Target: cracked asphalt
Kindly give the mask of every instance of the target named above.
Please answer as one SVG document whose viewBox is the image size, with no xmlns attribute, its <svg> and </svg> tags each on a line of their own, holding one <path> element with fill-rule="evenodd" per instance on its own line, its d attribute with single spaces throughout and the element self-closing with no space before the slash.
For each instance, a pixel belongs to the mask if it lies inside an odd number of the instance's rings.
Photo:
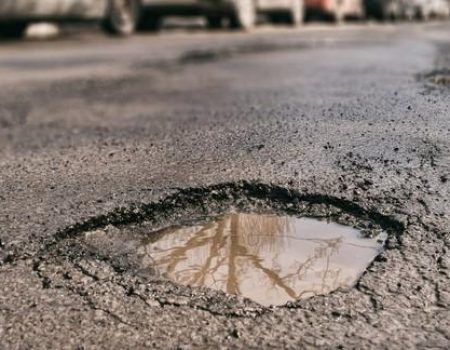
<svg viewBox="0 0 450 350">
<path fill-rule="evenodd" d="M 251 33 L 166 32 L 156 36 L 137 36 L 123 41 L 92 35 L 70 36 L 47 42 L 33 41 L 3 44 L 0 50 L 0 349 L 245 348 L 301 348 L 446 349 L 450 347 L 450 228 L 449 211 L 450 185 L 450 23 L 395 25 L 361 25 L 268 30 L 264 29 Z M 125 223 L 147 231 L 227 211 L 233 206 L 248 211 L 267 211 L 330 217 L 355 225 L 383 227 L 389 234 L 385 251 L 373 262 L 354 288 L 295 302 L 279 307 L 265 308 L 249 300 L 212 290 L 180 286 L 136 267 L 132 251 L 124 249 L 120 233 Z M 111 244 L 99 250 L 87 245 L 81 237 L 90 230 L 103 230 L 111 236 Z"/>
</svg>

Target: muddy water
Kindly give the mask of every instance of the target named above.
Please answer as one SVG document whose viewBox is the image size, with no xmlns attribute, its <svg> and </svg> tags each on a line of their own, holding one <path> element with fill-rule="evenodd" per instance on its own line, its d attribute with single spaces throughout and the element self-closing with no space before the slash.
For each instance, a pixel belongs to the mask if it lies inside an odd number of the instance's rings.
<svg viewBox="0 0 450 350">
<path fill-rule="evenodd" d="M 221 218 L 203 225 L 190 227 L 172 228 L 163 231 L 157 240 L 144 240 L 138 248 L 138 254 L 144 263 L 158 270 L 167 277 L 181 284 L 213 288 L 232 294 L 245 296 L 263 305 L 280 305 L 293 300 L 328 293 L 338 288 L 348 288 L 354 284 L 369 264 L 381 251 L 385 237 L 384 232 L 373 238 L 363 238 L 360 232 L 354 228 L 315 219 L 245 214 L 230 214 Z"/>
</svg>

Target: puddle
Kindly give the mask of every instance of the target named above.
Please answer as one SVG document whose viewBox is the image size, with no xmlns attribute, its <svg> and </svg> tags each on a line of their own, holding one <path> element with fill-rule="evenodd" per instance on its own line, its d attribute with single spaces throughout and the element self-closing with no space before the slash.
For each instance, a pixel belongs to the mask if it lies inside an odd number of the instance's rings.
<svg viewBox="0 0 450 350">
<path fill-rule="evenodd" d="M 230 214 L 201 225 L 188 227 L 173 227 L 154 233 L 150 233 L 136 245 L 138 259 L 144 267 L 154 269 L 166 277 L 180 284 L 212 288 L 232 294 L 245 296 L 265 306 L 282 304 L 302 298 L 326 294 L 339 288 L 348 288 L 353 286 L 372 260 L 381 252 L 387 234 L 383 232 L 372 238 L 364 238 L 360 231 L 351 227 L 310 218 L 247 214 Z"/>
</svg>

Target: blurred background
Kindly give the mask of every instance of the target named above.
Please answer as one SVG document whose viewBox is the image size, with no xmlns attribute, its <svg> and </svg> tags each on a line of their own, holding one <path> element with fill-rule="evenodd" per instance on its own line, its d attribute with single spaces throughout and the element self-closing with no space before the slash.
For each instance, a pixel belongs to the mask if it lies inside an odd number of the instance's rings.
<svg viewBox="0 0 450 350">
<path fill-rule="evenodd" d="M 172 28 L 222 30 L 238 30 L 249 31 L 260 25 L 292 26 L 296 27 L 313 22 L 340 25 L 347 22 L 367 23 L 367 21 L 388 22 L 402 22 L 447 20 L 450 15 L 450 0 L 445 0 L 1 0 L 0 5 L 0 34 L 3 40 L 19 39 L 24 37 L 37 38 L 51 38 L 88 30 L 95 31 L 98 26 L 110 35 L 125 36 L 138 32 L 154 32 Z"/>
</svg>

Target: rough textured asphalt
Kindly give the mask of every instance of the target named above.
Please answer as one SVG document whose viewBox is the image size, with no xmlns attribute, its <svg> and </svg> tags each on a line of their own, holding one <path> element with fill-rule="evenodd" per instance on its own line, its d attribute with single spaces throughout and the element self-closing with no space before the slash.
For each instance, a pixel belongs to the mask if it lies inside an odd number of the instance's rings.
<svg viewBox="0 0 450 350">
<path fill-rule="evenodd" d="M 436 24 L 291 30 L 263 30 L 249 35 L 217 33 L 166 33 L 159 36 L 138 36 L 122 42 L 99 37 L 77 37 L 48 42 L 7 43 L 0 48 L 0 349 L 185 348 L 450 348 L 449 217 L 450 177 L 450 24 Z M 122 223 L 147 220 L 151 229 L 230 206 L 256 207 L 255 200 L 263 207 L 300 213 L 304 202 L 349 214 L 354 221 L 369 220 L 389 229 L 387 249 L 370 267 L 355 288 L 292 303 L 282 307 L 264 308 L 248 300 L 209 290 L 182 287 L 133 268 L 132 257 L 112 251 L 110 257 L 90 252 L 76 238 L 91 228 L 113 230 Z"/>
</svg>

